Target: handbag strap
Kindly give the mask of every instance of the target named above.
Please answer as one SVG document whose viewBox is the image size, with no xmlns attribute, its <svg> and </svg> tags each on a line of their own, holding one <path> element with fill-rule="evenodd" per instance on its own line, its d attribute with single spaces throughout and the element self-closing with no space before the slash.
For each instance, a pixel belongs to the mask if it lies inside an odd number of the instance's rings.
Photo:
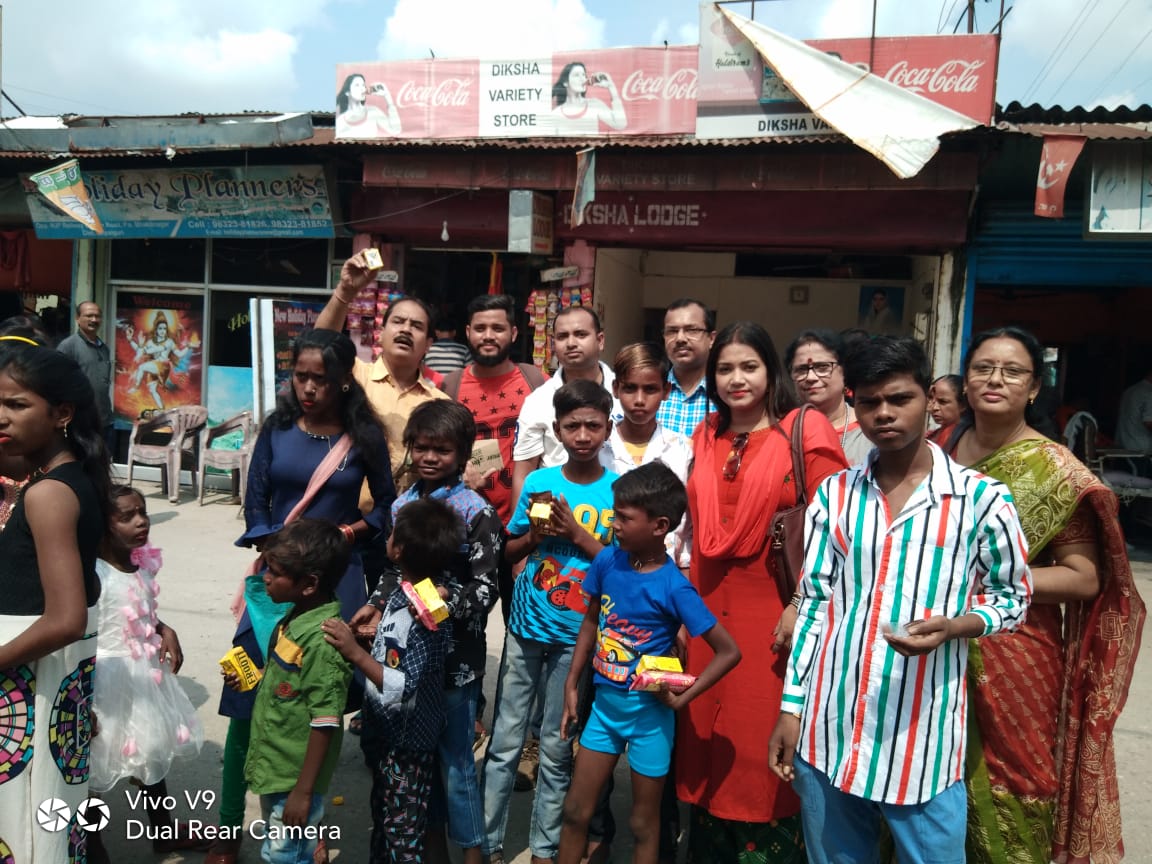
<svg viewBox="0 0 1152 864">
<path fill-rule="evenodd" d="M 302 497 L 284 519 L 283 524 L 287 524 L 298 518 L 308 506 L 317 493 L 325 484 L 335 471 L 337 467 L 350 450 L 352 445 L 350 434 L 345 433 L 316 468 Z"/>
<path fill-rule="evenodd" d="M 803 452 L 803 425 L 806 412 L 811 409 L 811 405 L 805 404 L 799 408 L 798 412 L 791 431 L 790 445 L 793 473 L 793 477 L 796 484 L 796 506 L 807 504 L 806 477 Z M 783 431 L 778 424 L 776 428 L 784 435 Z"/>
</svg>

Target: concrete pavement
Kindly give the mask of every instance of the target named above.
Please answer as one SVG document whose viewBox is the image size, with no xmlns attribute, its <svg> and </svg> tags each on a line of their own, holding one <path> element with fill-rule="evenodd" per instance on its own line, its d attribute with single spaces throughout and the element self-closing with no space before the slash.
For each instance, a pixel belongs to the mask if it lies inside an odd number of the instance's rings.
<svg viewBox="0 0 1152 864">
<path fill-rule="evenodd" d="M 169 792 L 176 800 L 176 816 L 182 820 L 193 818 L 215 825 L 216 808 L 207 806 L 208 799 L 218 793 L 226 720 L 216 713 L 221 683 L 217 659 L 228 649 L 234 626 L 227 607 L 252 553 L 231 545 L 244 529 L 236 507 L 215 491 L 207 494 L 205 506 L 197 506 L 188 487 L 181 489 L 181 504 L 171 505 L 160 493 L 158 483 L 136 483 L 146 495 L 153 522 L 152 543 L 163 549 L 165 564 L 160 576 L 160 616 L 179 632 L 186 660 L 179 678 L 205 725 L 206 744 L 196 762 L 176 762 L 168 778 Z M 1146 644 L 1138 663 L 1127 706 L 1117 727 L 1115 740 L 1128 862 L 1152 862 L 1152 762 L 1146 756 L 1152 737 L 1152 648 Z M 356 738 L 346 735 L 329 799 L 327 822 L 340 830 L 340 839 L 331 843 L 333 860 L 357 864 L 368 859 L 370 776 L 363 763 Z M 106 796 L 113 818 L 104 838 L 113 861 L 199 862 L 201 854 L 154 856 L 146 839 L 127 839 L 126 829 L 132 819 L 147 824 L 143 812 L 132 811 L 127 798 L 134 788 L 122 783 Z M 505 849 L 507 862 L 528 864 L 527 839 L 531 792 L 515 793 Z M 613 803 L 620 831 L 612 859 L 620 863 L 631 859 L 631 846 L 626 824 L 630 800 L 626 765 L 621 760 Z M 499 613 L 490 617 L 488 672 L 485 683 L 490 715 L 503 629 Z M 1145 600 L 1152 601 L 1152 555 L 1134 554 L 1137 586 Z M 246 863 L 260 861 L 257 841 L 246 840 L 239 860 Z M 249 795 L 247 821 L 259 818 L 257 800 Z M 334 795 L 344 798 L 341 806 L 331 804 Z"/>
</svg>

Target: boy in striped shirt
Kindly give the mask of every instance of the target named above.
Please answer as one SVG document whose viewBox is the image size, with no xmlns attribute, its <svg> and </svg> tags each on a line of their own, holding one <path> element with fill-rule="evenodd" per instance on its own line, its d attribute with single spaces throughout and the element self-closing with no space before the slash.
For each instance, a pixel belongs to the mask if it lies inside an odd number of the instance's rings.
<svg viewBox="0 0 1152 864">
<path fill-rule="evenodd" d="M 863 432 L 876 448 L 864 463 L 826 479 L 807 512 L 805 574 L 795 599 L 799 610 L 779 718 L 769 744 L 773 770 L 784 780 L 796 782 L 810 863 L 876 861 L 882 820 L 888 824 L 901 864 L 965 862 L 966 798 L 963 776 L 967 713 L 966 672 L 968 640 L 1011 629 L 1023 621 L 1032 591 L 1025 539 L 1008 489 L 997 481 L 955 463 L 924 437 L 930 367 L 922 348 L 912 339 L 879 337 L 859 345 L 844 358 L 846 384 L 856 393 L 856 412 Z"/>
</svg>

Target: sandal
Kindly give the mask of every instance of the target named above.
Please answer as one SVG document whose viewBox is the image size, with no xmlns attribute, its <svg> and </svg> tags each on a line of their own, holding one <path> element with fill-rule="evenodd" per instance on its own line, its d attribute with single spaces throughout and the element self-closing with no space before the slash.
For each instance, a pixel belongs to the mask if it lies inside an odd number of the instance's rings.
<svg viewBox="0 0 1152 864">
<path fill-rule="evenodd" d="M 217 840 L 212 842 L 207 851 L 208 853 L 204 859 L 203 864 L 237 864 L 240 844 L 238 840 Z"/>
</svg>

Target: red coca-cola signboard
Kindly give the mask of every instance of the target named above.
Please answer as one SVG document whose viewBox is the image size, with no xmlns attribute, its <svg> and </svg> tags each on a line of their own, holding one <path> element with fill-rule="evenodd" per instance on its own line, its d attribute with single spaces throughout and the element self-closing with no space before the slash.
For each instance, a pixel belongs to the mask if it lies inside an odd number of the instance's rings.
<svg viewBox="0 0 1152 864">
<path fill-rule="evenodd" d="M 835 132 L 817 118 L 780 82 L 749 39 L 713 4 L 701 4 L 697 138 L 822 135 Z M 990 123 L 994 111 L 998 38 L 990 35 L 960 35 L 813 40 L 805 43 L 902 88 L 986 124 Z"/>
<path fill-rule="evenodd" d="M 336 134 L 339 139 L 450 139 L 548 137 L 594 137 L 692 133 L 696 124 L 697 46 L 678 46 L 665 49 L 626 48 L 563 52 L 543 57 L 487 60 L 437 60 L 344 64 L 337 66 L 337 103 Z"/>
</svg>

